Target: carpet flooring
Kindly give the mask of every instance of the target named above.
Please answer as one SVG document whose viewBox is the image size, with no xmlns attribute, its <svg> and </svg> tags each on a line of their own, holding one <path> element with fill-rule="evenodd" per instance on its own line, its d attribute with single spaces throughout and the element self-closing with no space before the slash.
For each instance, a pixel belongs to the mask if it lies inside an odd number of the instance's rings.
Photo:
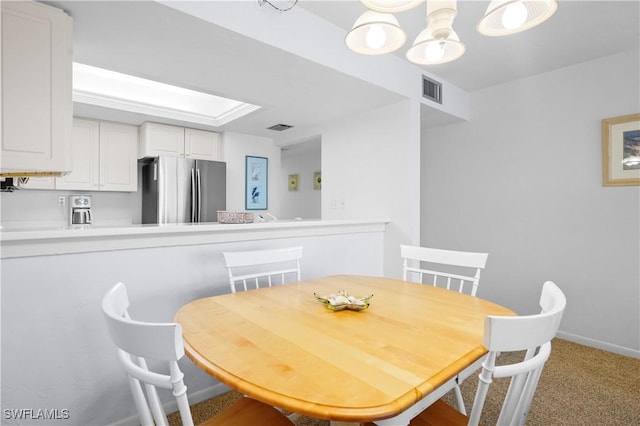
<svg viewBox="0 0 640 426">
<path fill-rule="evenodd" d="M 529 426 L 571 425 L 626 426 L 640 426 L 640 359 L 623 356 L 559 339 L 553 339 L 551 356 L 545 366 L 531 406 L 527 422 Z M 197 424 L 209 418 L 232 403 L 240 395 L 234 391 L 230 391 L 192 406 L 193 421 Z M 480 422 L 485 425 L 495 425 L 508 384 L 507 379 L 498 379 L 491 385 Z M 469 413 L 477 385 L 477 374 L 473 374 L 460 386 Z M 329 421 L 302 416 L 295 421 L 296 426 L 329 426 Z M 504 353 L 499 358 L 498 364 L 513 362 L 520 354 Z M 169 415 L 170 426 L 181 426 L 180 417 L 176 413 Z M 445 396 L 446 401 L 453 405 L 453 399 L 451 393 Z"/>
</svg>

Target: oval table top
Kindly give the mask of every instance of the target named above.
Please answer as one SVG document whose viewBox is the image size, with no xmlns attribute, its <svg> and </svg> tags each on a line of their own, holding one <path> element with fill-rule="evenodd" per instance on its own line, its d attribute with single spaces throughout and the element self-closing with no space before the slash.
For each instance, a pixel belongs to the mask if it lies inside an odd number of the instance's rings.
<svg viewBox="0 0 640 426">
<path fill-rule="evenodd" d="M 233 389 L 267 403 L 299 414 L 339 421 L 371 421 L 392 417 L 403 411 L 484 355 L 487 351 L 482 344 L 485 315 L 514 315 L 513 311 L 483 299 L 436 287 L 382 277 L 340 275 L 195 300 L 182 307 L 174 319 L 182 325 L 186 354 L 201 368 Z M 332 311 L 317 300 L 313 294 L 328 295 L 343 289 L 357 297 L 373 295 L 370 307 L 362 311 Z"/>
</svg>

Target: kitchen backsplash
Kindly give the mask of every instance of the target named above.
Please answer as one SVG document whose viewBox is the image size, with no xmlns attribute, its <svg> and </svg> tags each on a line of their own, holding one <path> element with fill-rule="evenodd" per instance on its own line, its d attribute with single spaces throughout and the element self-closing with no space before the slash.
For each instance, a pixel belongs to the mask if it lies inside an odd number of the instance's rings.
<svg viewBox="0 0 640 426">
<path fill-rule="evenodd" d="M 141 197 L 140 192 L 117 192 L 40 190 L 23 189 L 8 193 L 0 193 L 0 223 L 3 228 L 34 228 L 63 227 L 69 225 L 69 194 L 87 194 L 92 196 L 93 226 L 114 226 L 136 224 L 141 223 Z M 59 205 L 59 197 L 64 197 L 65 205 Z"/>
</svg>

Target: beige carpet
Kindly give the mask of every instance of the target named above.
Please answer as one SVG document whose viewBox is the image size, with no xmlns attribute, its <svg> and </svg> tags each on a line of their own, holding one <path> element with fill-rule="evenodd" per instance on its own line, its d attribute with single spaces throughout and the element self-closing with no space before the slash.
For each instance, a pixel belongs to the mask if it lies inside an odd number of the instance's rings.
<svg viewBox="0 0 640 426">
<path fill-rule="evenodd" d="M 532 403 L 527 424 L 544 426 L 555 425 L 640 426 L 640 360 L 580 345 L 559 339 L 555 339 L 552 345 L 552 353 L 546 364 Z M 481 420 L 484 425 L 495 425 L 508 383 L 504 378 L 496 381 L 491 385 Z M 239 394 L 232 391 L 192 406 L 192 414 L 196 424 L 205 420 L 229 405 Z M 468 411 L 472 403 L 477 383 L 477 375 L 473 374 L 461 387 Z M 325 420 L 314 419 L 302 416 L 295 422 L 298 426 L 326 426 L 330 423 Z M 499 363 L 510 362 L 519 354 L 502 354 Z M 174 413 L 169 418 L 171 426 L 177 426 L 181 424 L 179 417 Z M 448 402 L 453 403 L 451 395 L 444 397 Z"/>
</svg>

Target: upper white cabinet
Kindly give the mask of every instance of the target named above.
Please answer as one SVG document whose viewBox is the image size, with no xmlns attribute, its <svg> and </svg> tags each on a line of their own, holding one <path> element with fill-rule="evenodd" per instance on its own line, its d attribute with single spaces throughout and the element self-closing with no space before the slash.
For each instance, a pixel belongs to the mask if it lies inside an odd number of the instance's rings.
<svg viewBox="0 0 640 426">
<path fill-rule="evenodd" d="M 56 178 L 55 189 L 105 191 L 137 191 L 137 158 L 138 130 L 136 126 L 116 123 L 74 118 L 73 123 L 73 171 L 62 178 Z"/>
<path fill-rule="evenodd" d="M 100 189 L 107 191 L 137 191 L 137 157 L 138 135 L 138 127 L 124 124 L 100 122 Z"/>
<path fill-rule="evenodd" d="M 0 2 L 1 14 L 1 45 L 2 135 L 0 168 L 3 173 L 14 172 L 68 172 L 71 166 L 69 149 L 72 120 L 72 20 L 67 14 L 56 8 L 30 1 Z"/>
<path fill-rule="evenodd" d="M 185 128 L 185 145 L 185 157 L 196 159 L 219 161 L 224 161 L 223 157 L 221 137 L 219 133 L 204 131 L 195 129 Z"/>
<path fill-rule="evenodd" d="M 184 128 L 162 124 L 145 122 L 139 127 L 139 158 L 161 156 L 184 156 Z"/>
<path fill-rule="evenodd" d="M 72 156 L 72 172 L 61 178 L 56 178 L 56 189 L 89 190 L 99 190 L 99 182 L 100 142 L 99 138 L 100 124 L 98 121 L 74 118 L 73 123 L 72 142 L 71 146 Z"/>
<path fill-rule="evenodd" d="M 147 122 L 140 125 L 139 140 L 139 150 L 138 154 L 140 158 L 160 156 L 172 156 L 206 160 L 220 161 L 224 161 L 222 147 L 221 135 L 217 133 L 156 123 Z"/>
</svg>

